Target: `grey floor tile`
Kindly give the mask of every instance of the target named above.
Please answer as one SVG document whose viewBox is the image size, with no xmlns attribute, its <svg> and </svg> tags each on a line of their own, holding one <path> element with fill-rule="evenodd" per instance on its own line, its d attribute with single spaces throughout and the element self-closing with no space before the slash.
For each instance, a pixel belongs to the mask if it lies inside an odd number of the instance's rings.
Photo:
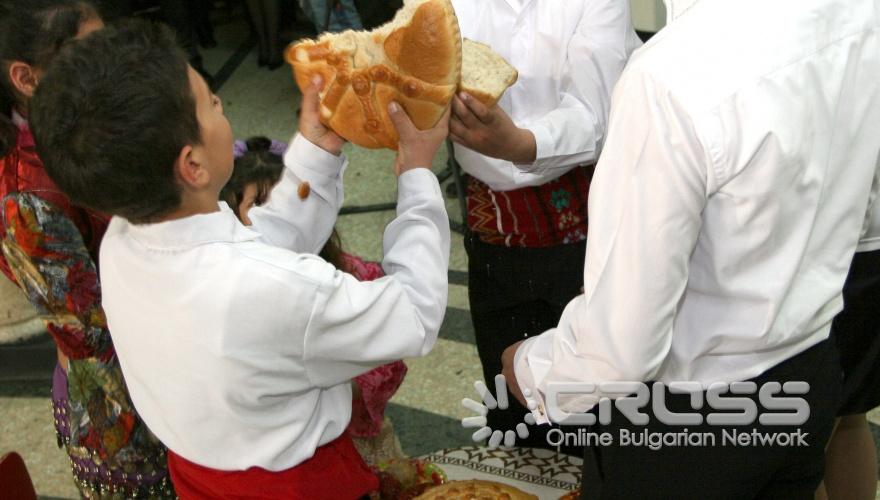
<svg viewBox="0 0 880 500">
<path fill-rule="evenodd" d="M 472 445 L 469 432 L 461 426 L 459 420 L 414 408 L 391 403 L 387 409 L 387 413 L 394 423 L 394 427 L 404 452 L 410 456 L 418 456 L 442 449 L 468 445 Z"/>
<path fill-rule="evenodd" d="M 471 416 L 469 411 L 461 406 L 462 399 L 466 397 L 473 399 L 477 398 L 474 387 L 474 382 L 483 378 L 476 347 L 472 344 L 448 340 L 440 338 L 431 353 L 425 357 L 405 360 L 409 370 L 405 379 L 392 401 L 398 404 L 456 418 Z"/>
<path fill-rule="evenodd" d="M 10 451 L 17 451 L 23 458 L 38 494 L 51 497 L 70 498 L 80 498 L 73 481 L 66 453 L 57 447 L 49 395 L 50 386 L 48 381 L 11 382 L 5 381 L 0 384 L 0 454 Z"/>
</svg>

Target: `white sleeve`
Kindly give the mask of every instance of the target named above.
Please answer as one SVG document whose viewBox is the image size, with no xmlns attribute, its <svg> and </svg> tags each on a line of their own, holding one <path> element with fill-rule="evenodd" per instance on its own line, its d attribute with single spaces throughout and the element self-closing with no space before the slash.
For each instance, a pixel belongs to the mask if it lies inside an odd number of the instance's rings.
<svg viewBox="0 0 880 500">
<path fill-rule="evenodd" d="M 520 124 L 533 133 L 536 141 L 536 161 L 531 164 L 517 164 L 532 183 L 536 177 L 546 177 L 548 181 L 560 175 L 559 169 L 567 170 L 576 165 L 592 164 L 597 160 L 604 140 L 612 91 L 630 55 L 641 44 L 632 28 L 629 0 L 601 0 L 588 2 L 576 31 L 568 44 L 561 88 L 561 100 L 557 108 L 532 122 Z"/>
<path fill-rule="evenodd" d="M 372 368 L 396 359 L 426 355 L 435 344 L 447 305 L 450 234 L 448 218 L 436 176 L 429 169 L 414 169 L 399 176 L 397 216 L 386 228 L 383 241 L 385 252 L 383 263 L 387 276 L 374 281 L 360 282 L 347 273 L 335 272 L 331 281 L 320 287 L 311 320 L 306 331 L 304 357 L 311 382 L 315 385 L 324 387 L 338 384 Z"/>
<path fill-rule="evenodd" d="M 249 213 L 253 229 L 260 233 L 266 243 L 300 253 L 318 253 L 330 236 L 343 200 L 343 173 L 348 161 L 344 155 L 336 156 L 324 150 L 297 133 L 284 156 L 285 168 L 280 181 L 272 190 L 268 201 L 264 205 L 251 209 Z M 308 182 L 310 194 L 304 199 L 300 199 L 298 191 L 302 182 Z"/>
<path fill-rule="evenodd" d="M 543 408 L 550 384 L 561 382 L 647 381 L 654 377 L 668 354 L 673 336 L 673 321 L 688 280 L 688 266 L 701 226 L 701 213 L 707 199 L 711 162 L 688 115 L 675 97 L 642 74 L 626 72 L 615 91 L 608 140 L 593 179 L 589 203 L 590 218 L 584 276 L 586 294 L 577 297 L 565 308 L 558 327 L 523 343 L 515 356 L 515 370 L 520 387 L 529 389 Z M 571 412 L 587 411 L 600 396 L 615 397 L 597 392 L 594 397 L 574 395 L 555 407 Z"/>
</svg>

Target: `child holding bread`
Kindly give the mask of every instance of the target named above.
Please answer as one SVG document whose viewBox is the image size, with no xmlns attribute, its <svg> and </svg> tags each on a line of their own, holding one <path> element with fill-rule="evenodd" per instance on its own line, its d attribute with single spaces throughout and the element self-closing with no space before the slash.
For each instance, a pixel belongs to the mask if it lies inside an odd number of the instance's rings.
<svg viewBox="0 0 880 500">
<path fill-rule="evenodd" d="M 267 203 L 248 212 L 252 225 L 245 227 L 218 197 L 233 170 L 233 137 L 221 103 L 190 66 L 166 29 L 141 22 L 108 28 L 63 51 L 38 90 L 31 113 L 36 139 L 51 176 L 74 200 L 113 215 L 99 257 L 104 307 L 133 402 L 150 428 L 168 448 L 168 465 L 176 489 L 182 498 L 239 497 L 333 499 L 358 498 L 377 488 L 377 481 L 357 453 L 345 431 L 352 411 L 351 378 L 394 359 L 427 355 L 435 343 L 446 305 L 450 233 L 438 182 L 428 168 L 447 131 L 448 112 L 435 128 L 419 132 L 395 102 L 388 108 L 401 139 L 395 168 L 398 175 L 398 216 L 385 229 L 383 267 L 389 276 L 362 283 L 314 255 L 330 236 L 342 199 L 345 158 L 341 153 L 342 140 L 318 121 L 318 80 L 304 92 L 299 130 L 285 156 L 285 171 Z M 311 193 L 302 200 L 297 192 L 306 182 Z"/>
<path fill-rule="evenodd" d="M 351 420 L 347 430 L 361 456 L 369 466 L 375 466 L 384 461 L 400 458 L 404 456 L 390 420 L 384 414 L 389 401 L 401 385 L 408 369 L 403 361 L 396 360 L 380 366 L 359 375 L 352 380 L 353 395 Z M 220 195 L 246 227 L 252 224 L 248 216 L 251 209 L 265 204 L 269 199 L 273 188 L 280 180 L 284 170 L 283 156 L 288 147 L 286 143 L 261 136 L 256 136 L 245 140 L 236 140 L 234 144 L 234 167 L 232 176 Z M 348 273 L 360 281 L 370 281 L 379 279 L 386 275 L 380 263 L 365 260 L 342 249 L 341 240 L 335 228 L 318 255 L 341 271 Z M 311 190 L 302 190 L 297 196 L 308 197 Z"/>
<path fill-rule="evenodd" d="M 631 26 L 629 0 L 598 0 L 509 2 L 504 0 L 452 0 L 463 38 L 484 44 L 504 58 L 520 75 L 498 101 L 489 103 L 466 85 L 455 97 L 449 135 L 455 145 L 455 159 L 469 176 L 466 195 L 468 234 L 464 240 L 468 256 L 468 291 L 477 347 L 487 383 L 502 371 L 501 354 L 511 344 L 556 326 L 566 304 L 581 292 L 587 232 L 587 207 L 592 171 L 602 149 L 610 105 L 611 92 L 632 51 L 641 44 Z M 508 411 L 494 410 L 487 415 L 492 429 L 514 429 L 527 409 L 512 401 Z M 535 428 L 527 439 L 517 439 L 518 446 L 549 448 L 543 426 Z M 498 79 L 504 67 L 480 63 L 475 81 Z M 581 449 L 572 448 L 567 450 L 581 456 Z"/>
</svg>

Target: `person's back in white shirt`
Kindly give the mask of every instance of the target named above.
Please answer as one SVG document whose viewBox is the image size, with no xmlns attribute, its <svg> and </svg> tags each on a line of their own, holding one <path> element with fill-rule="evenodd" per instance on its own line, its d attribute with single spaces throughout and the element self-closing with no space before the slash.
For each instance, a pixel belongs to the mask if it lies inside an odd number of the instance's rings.
<svg viewBox="0 0 880 500">
<path fill-rule="evenodd" d="M 516 373 L 521 386 L 546 392 L 549 383 L 567 381 L 645 380 L 714 382 L 749 379 L 827 338 L 831 320 L 842 307 L 841 289 L 862 230 L 880 155 L 880 2 L 827 0 L 746 1 L 704 0 L 696 3 L 635 54 L 615 90 L 608 138 L 593 181 L 585 275 L 585 294 L 569 303 L 558 328 L 523 344 L 516 353 Z M 593 397 L 571 401 L 570 409 L 583 410 L 595 401 Z"/>
</svg>

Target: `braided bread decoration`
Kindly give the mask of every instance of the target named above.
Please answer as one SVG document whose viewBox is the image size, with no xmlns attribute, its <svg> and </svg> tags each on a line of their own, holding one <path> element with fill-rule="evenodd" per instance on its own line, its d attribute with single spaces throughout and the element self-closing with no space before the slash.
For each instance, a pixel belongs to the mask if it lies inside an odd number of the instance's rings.
<svg viewBox="0 0 880 500">
<path fill-rule="evenodd" d="M 461 68 L 461 39 L 457 20 L 450 0 L 407 0 L 393 20 L 371 32 L 348 31 L 337 34 L 324 34 L 316 40 L 304 40 L 288 47 L 284 58 L 293 65 L 294 77 L 300 89 L 306 88 L 316 74 L 322 76 L 324 87 L 321 92 L 321 121 L 343 138 L 362 147 L 397 149 L 398 136 L 387 113 L 387 106 L 393 100 L 402 106 L 418 129 L 426 129 L 435 125 L 447 107 L 459 83 Z"/>
</svg>

